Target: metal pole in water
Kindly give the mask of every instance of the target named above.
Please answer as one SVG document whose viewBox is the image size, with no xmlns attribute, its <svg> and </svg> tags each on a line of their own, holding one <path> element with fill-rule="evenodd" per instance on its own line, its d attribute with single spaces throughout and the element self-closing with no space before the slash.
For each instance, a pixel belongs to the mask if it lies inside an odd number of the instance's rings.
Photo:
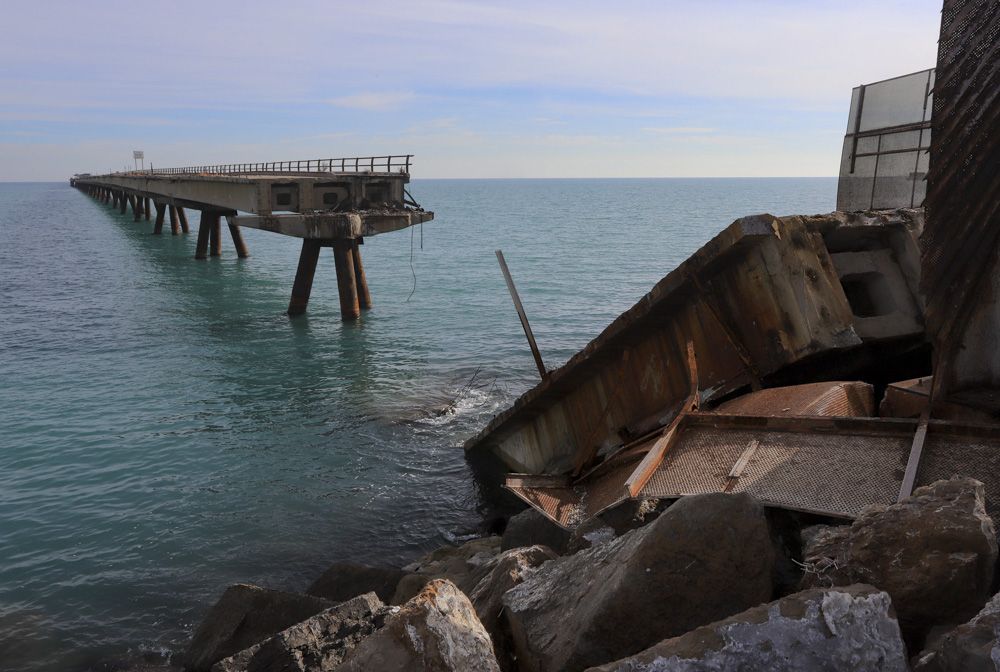
<svg viewBox="0 0 1000 672">
<path fill-rule="evenodd" d="M 524 331 L 528 341 L 537 367 L 541 377 L 546 378 L 547 372 L 544 366 L 540 353 L 518 294 L 503 255 L 502 250 L 497 249 L 496 253 L 499 263 Z"/>
</svg>

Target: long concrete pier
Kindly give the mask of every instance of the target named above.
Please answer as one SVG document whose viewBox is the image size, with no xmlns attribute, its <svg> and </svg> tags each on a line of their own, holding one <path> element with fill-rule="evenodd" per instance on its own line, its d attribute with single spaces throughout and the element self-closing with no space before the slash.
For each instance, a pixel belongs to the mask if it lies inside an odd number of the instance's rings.
<svg viewBox="0 0 1000 672">
<path fill-rule="evenodd" d="M 190 233 L 185 209 L 200 210 L 201 218 L 194 258 L 198 260 L 221 256 L 223 234 L 221 226 L 224 217 L 239 258 L 250 256 L 240 229 L 245 226 L 303 239 L 287 314 L 300 315 L 306 310 L 321 249 L 328 246 L 333 249 L 342 319 L 353 320 L 372 304 L 360 252 L 365 237 L 391 232 L 432 220 L 434 214 L 419 207 L 406 192 L 413 155 L 399 155 L 153 169 L 96 175 L 79 174 L 70 179 L 71 185 L 125 215 L 131 209 L 135 221 L 149 221 L 155 208 L 151 233 L 159 235 L 168 221 L 172 236 Z"/>
</svg>

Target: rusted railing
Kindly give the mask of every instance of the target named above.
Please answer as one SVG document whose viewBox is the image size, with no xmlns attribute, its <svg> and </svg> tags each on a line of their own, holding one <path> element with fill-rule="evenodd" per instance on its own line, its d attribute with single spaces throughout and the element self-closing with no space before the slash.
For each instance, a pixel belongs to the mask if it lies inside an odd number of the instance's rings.
<svg viewBox="0 0 1000 672">
<path fill-rule="evenodd" d="M 352 157 L 275 162 L 193 166 L 177 168 L 158 168 L 128 172 L 139 174 L 168 175 L 199 174 L 243 174 L 266 173 L 360 172 L 396 172 L 408 174 L 413 155 L 391 155 L 387 156 Z"/>
</svg>

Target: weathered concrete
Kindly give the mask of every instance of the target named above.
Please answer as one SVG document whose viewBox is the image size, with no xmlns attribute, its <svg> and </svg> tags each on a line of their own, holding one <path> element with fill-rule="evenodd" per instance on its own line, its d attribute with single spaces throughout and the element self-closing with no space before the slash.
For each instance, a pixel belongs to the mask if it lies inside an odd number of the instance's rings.
<svg viewBox="0 0 1000 672">
<path fill-rule="evenodd" d="M 662 642 L 634 656 L 588 670 L 594 672 L 843 672 L 850 670 L 869 672 L 908 672 L 906 652 L 888 595 L 869 586 L 857 585 L 843 588 L 809 590 L 751 609 L 732 617 Z"/>
</svg>

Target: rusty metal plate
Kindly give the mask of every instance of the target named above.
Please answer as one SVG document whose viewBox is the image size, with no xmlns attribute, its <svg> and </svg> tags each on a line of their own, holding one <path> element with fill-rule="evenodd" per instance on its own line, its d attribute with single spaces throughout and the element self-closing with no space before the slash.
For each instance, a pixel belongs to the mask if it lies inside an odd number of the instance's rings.
<svg viewBox="0 0 1000 672">
<path fill-rule="evenodd" d="M 874 395 L 872 386 L 862 382 L 821 382 L 799 385 L 766 389 L 744 395 L 721 404 L 714 412 L 729 415 L 770 416 L 819 416 L 870 417 L 874 415 Z"/>
<path fill-rule="evenodd" d="M 576 490 L 568 486 L 553 486 L 529 478 L 518 476 L 512 476 L 507 479 L 504 487 L 556 523 L 565 528 L 571 528 L 581 522 L 582 510 L 580 498 Z"/>
</svg>

